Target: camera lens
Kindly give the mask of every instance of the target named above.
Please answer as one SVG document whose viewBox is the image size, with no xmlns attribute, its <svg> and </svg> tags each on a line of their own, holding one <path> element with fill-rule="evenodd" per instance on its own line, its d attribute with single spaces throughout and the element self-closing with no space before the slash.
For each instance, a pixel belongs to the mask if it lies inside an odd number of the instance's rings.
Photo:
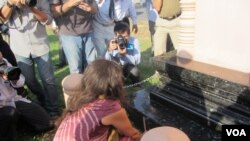
<svg viewBox="0 0 250 141">
<path fill-rule="evenodd" d="M 124 49 L 126 45 L 126 41 L 122 35 L 119 35 L 117 39 L 118 47 L 119 45 L 120 49 Z"/>
<path fill-rule="evenodd" d="M 30 7 L 35 7 L 37 3 L 37 0 L 27 0 L 25 1 L 26 5 L 28 5 Z"/>
<path fill-rule="evenodd" d="M 0 63 L 0 74 L 2 74 L 6 75 L 8 80 L 18 80 L 20 76 L 21 72 L 21 69 L 17 67 L 8 66 L 6 63 L 6 61 L 5 63 L 4 61 Z"/>
<path fill-rule="evenodd" d="M 21 72 L 20 68 L 16 67 L 9 67 L 7 71 L 7 76 L 8 80 L 18 80 L 20 76 Z"/>
</svg>

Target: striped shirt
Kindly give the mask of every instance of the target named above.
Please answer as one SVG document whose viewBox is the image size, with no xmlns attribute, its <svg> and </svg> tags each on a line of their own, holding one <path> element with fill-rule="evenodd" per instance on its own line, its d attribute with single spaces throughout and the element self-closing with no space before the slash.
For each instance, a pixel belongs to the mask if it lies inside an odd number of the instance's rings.
<svg viewBox="0 0 250 141">
<path fill-rule="evenodd" d="M 119 111 L 121 108 L 120 102 L 118 101 L 104 99 L 102 100 L 97 100 L 85 106 L 79 110 L 78 111 L 66 116 L 60 125 L 55 135 L 54 140 L 55 141 L 106 141 L 108 137 L 108 133 L 110 126 L 103 125 L 101 122 L 101 119 L 106 116 L 112 113 Z M 127 137 L 120 140 L 126 141 L 123 139 L 127 139 L 127 141 L 131 140 Z"/>
</svg>

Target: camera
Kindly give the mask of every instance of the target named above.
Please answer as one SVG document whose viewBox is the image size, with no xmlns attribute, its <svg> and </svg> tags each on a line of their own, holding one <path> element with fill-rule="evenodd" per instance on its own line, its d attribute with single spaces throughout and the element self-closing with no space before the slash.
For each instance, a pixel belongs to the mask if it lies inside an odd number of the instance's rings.
<svg viewBox="0 0 250 141">
<path fill-rule="evenodd" d="M 35 7 L 37 3 L 37 0 L 25 0 L 25 4 L 30 7 Z"/>
<path fill-rule="evenodd" d="M 13 80 L 11 81 L 15 80 L 18 80 L 20 76 L 21 73 L 21 69 L 17 67 L 8 66 L 7 63 L 3 60 L 0 64 L 0 74 L 2 74 L 6 75 L 8 80 Z"/>
<path fill-rule="evenodd" d="M 127 45 L 127 40 L 121 35 L 119 35 L 116 40 L 116 42 L 118 45 L 120 49 L 125 49 Z"/>
<path fill-rule="evenodd" d="M 9 29 L 7 25 L 0 23 L 0 33 L 7 35 L 9 34 Z"/>
</svg>

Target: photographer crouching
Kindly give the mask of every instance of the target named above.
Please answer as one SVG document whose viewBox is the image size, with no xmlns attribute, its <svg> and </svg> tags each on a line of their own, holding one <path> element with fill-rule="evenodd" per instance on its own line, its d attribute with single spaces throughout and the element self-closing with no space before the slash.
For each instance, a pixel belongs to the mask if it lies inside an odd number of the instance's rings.
<svg viewBox="0 0 250 141">
<path fill-rule="evenodd" d="M 14 54 L 18 64 L 18 67 L 22 70 L 22 74 L 25 76 L 27 86 L 30 90 L 37 98 L 39 102 L 47 111 L 53 119 L 57 118 L 60 114 L 59 103 L 59 98 L 56 84 L 51 56 L 49 48 L 49 43 L 48 36 L 46 30 L 46 25 L 49 25 L 52 21 L 52 16 L 50 10 L 50 6 L 48 0 L 0 0 L 0 19 L 9 27 L 10 41 L 10 47 Z M 41 82 L 39 82 L 38 77 L 40 78 Z"/>
<path fill-rule="evenodd" d="M 121 22 L 117 22 L 114 28 L 115 38 L 110 41 L 109 45 L 108 50 L 105 55 L 105 59 L 110 60 L 116 61 L 118 63 L 123 67 L 123 73 L 125 78 L 129 78 L 132 82 L 132 83 L 136 83 L 139 82 L 140 77 L 139 76 L 139 71 L 137 66 L 140 62 L 141 55 L 140 51 L 139 40 L 135 38 L 130 36 L 130 29 L 127 23 Z"/>
<path fill-rule="evenodd" d="M 38 105 L 33 103 L 29 100 L 19 95 L 18 96 L 15 88 L 23 86 L 25 80 L 23 74 L 22 76 L 21 71 L 18 67 L 14 67 L 3 57 L 0 51 L 0 114 L 0 141 L 17 141 L 17 134 L 16 127 L 18 122 L 22 122 L 26 125 L 32 127 L 32 130 L 39 132 L 46 131 L 54 127 L 52 122 L 50 122 L 50 117 L 43 108 Z"/>
</svg>

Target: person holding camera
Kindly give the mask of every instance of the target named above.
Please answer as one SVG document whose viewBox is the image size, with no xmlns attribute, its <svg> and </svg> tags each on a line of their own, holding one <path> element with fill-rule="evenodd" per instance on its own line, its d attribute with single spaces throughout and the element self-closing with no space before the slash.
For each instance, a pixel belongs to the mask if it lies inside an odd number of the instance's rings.
<svg viewBox="0 0 250 141">
<path fill-rule="evenodd" d="M 9 27 L 10 37 L 10 46 L 17 60 L 18 66 L 21 70 L 26 79 L 26 83 L 28 87 L 37 97 L 41 105 L 48 111 L 52 118 L 56 117 L 60 115 L 59 104 L 59 99 L 55 81 L 54 72 L 52 62 L 50 57 L 48 36 L 47 35 L 45 25 L 49 25 L 52 21 L 49 4 L 47 0 L 0 0 L 0 15 L 4 21 L 6 21 Z M 38 72 L 40 77 L 42 81 L 43 87 L 41 85 L 38 81 L 36 77 L 35 64 L 37 65 Z"/>
<path fill-rule="evenodd" d="M 58 34 L 67 60 L 68 66 L 69 64 L 70 73 L 82 73 L 87 65 L 94 61 L 96 57 L 96 49 L 92 40 L 93 36 L 93 31 L 92 24 L 93 16 L 97 9 L 96 4 L 94 0 L 50 0 L 51 8 L 55 20 L 58 27 Z"/>
<path fill-rule="evenodd" d="M 114 37 L 114 33 L 113 30 L 116 23 L 116 22 L 125 21 L 129 22 L 128 18 L 129 16 L 132 20 L 132 31 L 136 34 L 138 30 L 137 23 L 137 16 L 135 7 L 132 1 L 133 0 L 96 0 L 98 5 L 98 9 L 95 15 L 93 23 L 94 31 L 94 41 L 95 45 L 97 48 L 97 54 L 99 58 L 105 58 L 105 54 L 107 50 L 107 46 L 106 46 L 110 40 Z"/>
<path fill-rule="evenodd" d="M 130 29 L 127 23 L 121 22 L 120 22 L 116 24 L 114 28 L 115 38 L 110 41 L 109 45 L 108 50 L 105 55 L 105 59 L 109 60 L 113 60 L 120 64 L 121 65 L 123 69 L 123 73 L 125 77 L 130 79 L 133 83 L 139 82 L 139 70 L 137 66 L 140 62 L 141 55 L 140 51 L 140 47 L 138 39 L 135 38 L 130 36 Z"/>
<path fill-rule="evenodd" d="M 49 130 L 53 128 L 54 126 L 50 119 L 48 114 L 43 108 L 38 105 L 33 103 L 29 100 L 17 94 L 16 87 L 20 87 L 23 86 L 25 80 L 23 75 L 21 73 L 20 69 L 16 67 L 12 67 L 12 66 L 3 56 L 0 51 L 0 114 L 0 141 L 17 141 L 17 134 L 16 127 L 18 122 L 26 123 L 25 124 L 32 127 L 34 131 L 40 132 Z"/>
</svg>

